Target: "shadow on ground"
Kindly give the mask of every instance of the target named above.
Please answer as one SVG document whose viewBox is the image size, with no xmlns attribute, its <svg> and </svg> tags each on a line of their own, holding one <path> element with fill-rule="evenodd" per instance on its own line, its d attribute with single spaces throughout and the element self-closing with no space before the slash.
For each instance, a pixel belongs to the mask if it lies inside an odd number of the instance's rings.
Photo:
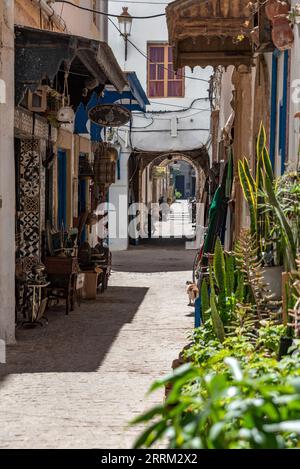
<svg viewBox="0 0 300 469">
<path fill-rule="evenodd" d="M 48 310 L 49 325 L 42 328 L 38 327 L 34 329 L 17 329 L 17 344 L 7 348 L 7 365 L 0 365 L 0 379 L 4 379 L 8 374 L 66 372 L 94 372 L 100 366 L 122 327 L 126 324 L 131 323 L 148 290 L 147 288 L 131 287 L 122 287 L 112 286 L 102 295 L 98 297 L 96 301 L 90 302 L 86 313 L 85 302 L 67 317 L 64 313 L 64 306 Z"/>
<path fill-rule="evenodd" d="M 174 272 L 192 272 L 193 265 L 196 252 L 195 250 L 186 250 L 181 243 L 175 244 L 166 244 L 166 248 L 162 248 L 159 240 L 156 247 L 156 242 L 152 245 L 145 244 L 129 248 L 130 257 L 127 251 L 113 252 L 113 270 L 117 272 L 135 272 L 139 273 Z"/>
</svg>

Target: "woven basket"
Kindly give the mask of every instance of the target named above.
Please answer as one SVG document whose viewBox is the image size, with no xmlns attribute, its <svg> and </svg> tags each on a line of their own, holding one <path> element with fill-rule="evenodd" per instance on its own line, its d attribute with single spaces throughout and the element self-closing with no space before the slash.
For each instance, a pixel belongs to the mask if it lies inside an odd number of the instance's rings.
<svg viewBox="0 0 300 469">
<path fill-rule="evenodd" d="M 94 174 L 95 182 L 99 184 L 113 184 L 115 181 L 116 166 L 116 162 L 118 155 L 117 150 L 108 143 L 102 142 L 98 144 L 96 149 L 94 153 Z"/>
</svg>

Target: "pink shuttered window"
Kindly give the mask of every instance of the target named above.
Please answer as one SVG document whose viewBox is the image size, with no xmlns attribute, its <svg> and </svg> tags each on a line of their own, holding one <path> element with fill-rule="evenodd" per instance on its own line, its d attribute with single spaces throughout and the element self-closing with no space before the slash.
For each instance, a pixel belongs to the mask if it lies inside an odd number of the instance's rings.
<svg viewBox="0 0 300 469">
<path fill-rule="evenodd" d="M 184 74 L 182 69 L 175 73 L 173 66 L 173 59 L 172 48 L 165 44 L 148 44 L 148 97 L 153 98 L 184 97 Z"/>
</svg>

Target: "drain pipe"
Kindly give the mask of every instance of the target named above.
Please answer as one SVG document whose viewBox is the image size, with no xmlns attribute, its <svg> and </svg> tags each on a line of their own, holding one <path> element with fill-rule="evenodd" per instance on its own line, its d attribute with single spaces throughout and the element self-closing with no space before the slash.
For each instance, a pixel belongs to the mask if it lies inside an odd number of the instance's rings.
<svg viewBox="0 0 300 469">
<path fill-rule="evenodd" d="M 100 41 L 108 42 L 108 17 L 104 15 L 100 15 L 100 23 L 99 27 L 100 31 Z M 105 12 L 103 13 L 108 13 L 108 0 L 100 0 L 100 11 Z"/>
<path fill-rule="evenodd" d="M 58 15 L 50 4 L 51 2 L 52 4 L 52 0 L 33 0 L 33 3 L 40 7 L 41 11 L 48 17 L 48 19 L 52 21 L 57 28 L 61 30 L 66 32 L 67 29 L 66 24 L 62 17 Z"/>
</svg>

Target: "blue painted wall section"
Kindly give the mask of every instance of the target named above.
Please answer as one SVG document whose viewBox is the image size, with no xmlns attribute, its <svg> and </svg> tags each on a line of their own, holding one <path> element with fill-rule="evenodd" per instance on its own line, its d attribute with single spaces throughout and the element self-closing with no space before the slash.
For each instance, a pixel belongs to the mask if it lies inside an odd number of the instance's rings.
<svg viewBox="0 0 300 469">
<path fill-rule="evenodd" d="M 90 109 L 99 104 L 106 104 L 119 103 L 129 110 L 143 112 L 146 110 L 146 106 L 150 104 L 146 95 L 135 73 L 136 72 L 128 72 L 126 75 L 128 83 L 128 90 L 121 93 L 115 91 L 105 90 L 103 97 L 98 97 L 96 93 L 93 93 L 89 102 L 86 107 L 81 103 L 77 110 L 75 118 L 75 134 L 88 134 L 87 124 L 88 120 L 88 113 Z M 90 134 L 91 138 L 91 141 L 97 142 L 101 141 L 101 133 L 102 127 L 95 124 L 91 124 Z"/>
<path fill-rule="evenodd" d="M 289 64 L 289 52 L 285 50 L 284 54 L 283 77 L 283 82 L 282 99 L 280 107 L 280 112 L 279 135 L 279 152 L 281 159 L 281 174 L 283 174 L 285 170 L 286 153 L 287 145 L 287 126 L 288 104 L 288 86 Z"/>
<path fill-rule="evenodd" d="M 202 324 L 202 310 L 201 301 L 201 297 L 199 296 L 195 301 L 195 328 L 197 328 L 201 326 Z"/>
</svg>

